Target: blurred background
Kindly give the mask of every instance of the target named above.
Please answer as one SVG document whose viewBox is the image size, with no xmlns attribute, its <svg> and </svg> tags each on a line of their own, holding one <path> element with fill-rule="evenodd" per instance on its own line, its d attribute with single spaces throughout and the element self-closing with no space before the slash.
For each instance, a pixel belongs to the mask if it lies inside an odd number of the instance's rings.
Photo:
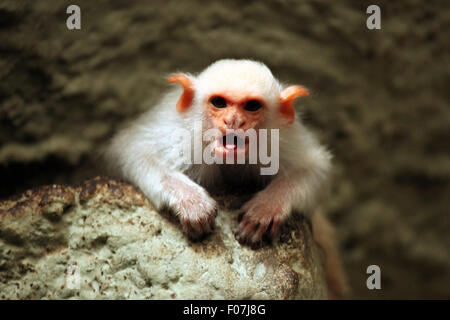
<svg viewBox="0 0 450 320">
<path fill-rule="evenodd" d="M 198 72 L 219 58 L 251 58 L 265 62 L 277 77 L 287 83 L 304 85 L 312 91 L 312 97 L 303 100 L 298 108 L 306 124 L 315 131 L 334 154 L 334 169 L 330 199 L 324 204 L 330 217 L 337 227 L 340 246 L 353 291 L 352 298 L 372 299 L 415 298 L 450 298 L 450 132 L 449 49 L 450 5 L 449 1 L 287 1 L 184 1 L 78 0 L 62 1 L 40 0 L 0 0 L 0 199 L 39 185 L 57 183 L 76 184 L 101 172 L 96 155 L 118 128 L 148 108 L 168 86 L 165 76 L 174 71 Z M 66 7 L 76 3 L 81 9 L 81 30 L 71 31 L 66 28 Z M 376 3 L 381 9 L 381 30 L 367 30 L 366 7 Z M 366 269 L 371 263 L 381 267 L 381 290 L 368 290 Z"/>
</svg>

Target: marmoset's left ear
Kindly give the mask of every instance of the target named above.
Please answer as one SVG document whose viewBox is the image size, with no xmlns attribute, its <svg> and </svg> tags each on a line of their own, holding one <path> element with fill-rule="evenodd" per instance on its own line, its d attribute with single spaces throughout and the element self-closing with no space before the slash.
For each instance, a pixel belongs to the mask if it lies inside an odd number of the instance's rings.
<svg viewBox="0 0 450 320">
<path fill-rule="evenodd" d="M 194 92 L 193 83 L 189 76 L 185 74 L 179 73 L 181 74 L 175 74 L 170 76 L 168 79 L 169 82 L 176 82 L 182 85 L 182 86 L 184 90 L 177 103 L 177 111 L 181 113 L 185 111 L 191 106 L 194 95 Z"/>
<path fill-rule="evenodd" d="M 287 120 L 288 124 L 292 124 L 295 119 L 295 114 L 293 106 L 293 103 L 296 98 L 303 96 L 308 96 L 309 94 L 308 90 L 301 86 L 295 85 L 286 88 L 280 92 L 280 111 L 283 117 Z"/>
</svg>

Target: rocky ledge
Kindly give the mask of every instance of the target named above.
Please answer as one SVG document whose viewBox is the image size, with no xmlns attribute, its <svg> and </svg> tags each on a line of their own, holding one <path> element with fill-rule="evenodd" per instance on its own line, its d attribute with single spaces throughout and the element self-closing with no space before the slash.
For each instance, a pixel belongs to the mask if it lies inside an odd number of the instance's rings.
<svg viewBox="0 0 450 320">
<path fill-rule="evenodd" d="M 50 185 L 27 191 L 10 199 L 0 202 L 0 299 L 7 299 L 254 299 L 305 299 L 326 298 L 326 288 L 323 271 L 323 258 L 321 252 L 313 242 L 310 227 L 306 220 L 300 218 L 294 227 L 284 231 L 276 244 L 255 250 L 241 245 L 235 240 L 233 231 L 237 228 L 238 210 L 231 209 L 227 204 L 232 200 L 224 198 L 218 200 L 221 206 L 217 219 L 215 232 L 200 242 L 192 242 L 183 235 L 174 219 L 156 212 L 144 195 L 135 187 L 125 182 L 104 177 L 95 177 L 76 187 L 60 185 Z"/>
</svg>

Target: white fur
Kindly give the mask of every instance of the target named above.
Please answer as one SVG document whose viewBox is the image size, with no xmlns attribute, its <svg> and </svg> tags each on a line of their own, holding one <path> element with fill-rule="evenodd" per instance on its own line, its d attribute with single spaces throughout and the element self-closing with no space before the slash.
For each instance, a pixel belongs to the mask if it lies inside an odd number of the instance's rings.
<svg viewBox="0 0 450 320">
<path fill-rule="evenodd" d="M 208 189 L 216 184 L 221 183 L 224 171 L 219 165 L 187 165 L 182 163 L 178 157 L 174 156 L 173 149 L 182 147 L 168 138 L 177 128 L 183 128 L 193 133 L 192 124 L 197 120 L 204 120 L 204 105 L 210 94 L 216 91 L 223 91 L 264 97 L 265 101 L 269 108 L 264 124 L 265 128 L 280 128 L 280 170 L 273 180 L 286 179 L 293 190 L 289 203 L 283 204 L 287 211 L 294 209 L 304 212 L 310 212 L 317 202 L 318 195 L 328 174 L 330 166 L 330 155 L 317 141 L 310 131 L 302 125 L 299 119 L 287 127 L 280 127 L 278 108 L 279 108 L 279 95 L 283 87 L 273 76 L 269 69 L 264 64 L 248 60 L 220 60 L 211 65 L 196 77 L 190 75 L 195 91 L 194 103 L 189 110 L 181 114 L 176 111 L 176 104 L 182 92 L 178 87 L 171 90 L 151 109 L 128 127 L 115 136 L 107 151 L 107 158 L 124 178 L 138 186 L 158 208 L 165 204 L 170 206 L 179 201 L 162 183 L 163 177 L 169 175 L 194 188 L 206 199 L 208 195 L 204 187 Z M 243 177 L 260 173 L 252 166 L 240 166 L 232 169 L 234 175 L 238 171 L 244 171 L 236 176 Z"/>
</svg>

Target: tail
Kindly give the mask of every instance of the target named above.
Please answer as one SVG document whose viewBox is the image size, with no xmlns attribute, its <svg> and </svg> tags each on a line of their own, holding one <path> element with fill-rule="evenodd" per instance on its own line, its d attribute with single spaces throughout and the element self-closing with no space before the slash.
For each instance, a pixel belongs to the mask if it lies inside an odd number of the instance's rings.
<svg viewBox="0 0 450 320">
<path fill-rule="evenodd" d="M 350 290 L 345 272 L 339 256 L 335 238 L 335 230 L 331 223 L 319 209 L 313 215 L 311 220 L 313 229 L 314 239 L 319 246 L 324 250 L 326 258 L 325 271 L 328 288 L 328 295 L 330 299 L 344 299 L 349 296 Z"/>
</svg>

